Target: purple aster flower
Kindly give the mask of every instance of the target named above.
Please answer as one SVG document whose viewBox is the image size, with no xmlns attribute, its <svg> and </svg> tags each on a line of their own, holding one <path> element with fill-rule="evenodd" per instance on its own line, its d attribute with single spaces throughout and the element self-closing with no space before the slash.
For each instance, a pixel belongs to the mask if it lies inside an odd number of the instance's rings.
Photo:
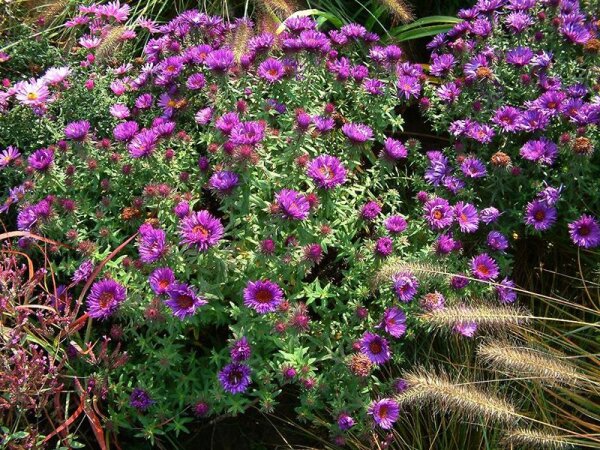
<svg viewBox="0 0 600 450">
<path fill-rule="evenodd" d="M 185 217 L 190 214 L 191 209 L 189 203 L 185 201 L 180 201 L 173 209 L 173 210 L 176 216 L 180 219 L 181 219 Z"/>
<path fill-rule="evenodd" d="M 357 40 L 364 37 L 368 31 L 361 25 L 356 23 L 351 23 L 346 25 L 342 26 L 341 31 L 346 37 Z"/>
<path fill-rule="evenodd" d="M 372 363 L 377 364 L 383 364 L 389 360 L 391 356 L 387 340 L 379 335 L 373 333 L 365 332 L 360 342 L 360 346 L 361 352 L 367 356 Z"/>
<path fill-rule="evenodd" d="M 309 216 L 310 204 L 304 195 L 293 190 L 283 189 L 276 196 L 276 200 L 279 211 L 280 211 L 285 219 L 292 220 L 304 220 Z"/>
<path fill-rule="evenodd" d="M 315 116 L 312 118 L 313 124 L 314 122 L 315 129 L 321 133 L 325 133 L 331 131 L 335 126 L 335 122 L 333 118 L 324 116 Z"/>
<path fill-rule="evenodd" d="M 197 294 L 192 287 L 186 284 L 174 282 L 170 286 L 167 292 L 169 298 L 164 302 L 172 311 L 174 316 L 182 320 L 183 320 L 187 317 L 195 314 L 198 308 L 208 303 L 205 299 Z"/>
<path fill-rule="evenodd" d="M 424 217 L 427 221 L 432 229 L 438 230 L 450 226 L 454 220 L 454 213 L 453 209 L 449 204 L 447 200 L 439 197 L 427 201 L 424 206 Z"/>
<path fill-rule="evenodd" d="M 435 250 L 437 254 L 442 255 L 446 255 L 457 249 L 459 243 L 454 239 L 452 233 L 445 233 L 440 235 L 437 239 L 435 243 Z"/>
<path fill-rule="evenodd" d="M 282 62 L 274 58 L 268 58 L 259 65 L 258 69 L 258 73 L 259 77 L 265 80 L 269 83 L 275 83 L 281 80 L 285 75 L 285 68 Z"/>
<path fill-rule="evenodd" d="M 233 394 L 245 392 L 251 383 L 251 368 L 244 364 L 236 363 L 232 363 L 227 365 L 219 372 L 218 377 L 223 389 L 227 392 Z"/>
<path fill-rule="evenodd" d="M 212 175 L 209 181 L 209 186 L 213 189 L 221 194 L 230 194 L 233 190 L 239 183 L 239 176 L 235 172 L 227 171 L 219 171 Z"/>
<path fill-rule="evenodd" d="M 499 126 L 502 131 L 509 132 L 514 132 L 518 130 L 520 126 L 520 117 L 521 113 L 519 109 L 511 106 L 503 106 L 496 110 L 492 118 L 492 122 L 498 126 Z"/>
<path fill-rule="evenodd" d="M 213 113 L 213 109 L 211 107 L 207 107 L 200 110 L 195 114 L 194 119 L 197 124 L 202 125 L 206 125 L 211 121 Z"/>
<path fill-rule="evenodd" d="M 495 134 L 494 130 L 489 126 L 484 124 L 480 124 L 476 122 L 470 122 L 465 131 L 465 135 L 481 143 L 491 143 L 492 139 Z"/>
<path fill-rule="evenodd" d="M 206 84 L 206 80 L 203 74 L 201 73 L 195 73 L 191 75 L 187 79 L 186 83 L 186 87 L 191 90 L 199 90 L 203 88 Z"/>
<path fill-rule="evenodd" d="M 32 205 L 24 208 L 20 211 L 17 217 L 17 226 L 18 230 L 23 231 L 30 231 L 32 227 L 36 224 L 40 216 L 37 214 L 35 206 Z"/>
<path fill-rule="evenodd" d="M 140 240 L 139 241 L 139 249 L 140 259 L 143 263 L 150 264 L 155 262 L 162 258 L 168 251 L 166 236 L 166 232 L 164 230 L 157 228 L 153 228 L 152 225 L 145 223 L 139 229 Z"/>
<path fill-rule="evenodd" d="M 129 152 L 132 158 L 139 158 L 151 155 L 154 151 L 158 143 L 159 135 L 155 129 L 143 129 L 134 136 L 127 146 Z"/>
<path fill-rule="evenodd" d="M 557 209 L 549 205 L 545 201 L 535 200 L 527 204 L 525 218 L 524 220 L 525 224 L 532 226 L 535 230 L 544 231 L 552 227 L 557 218 Z"/>
<path fill-rule="evenodd" d="M 440 86 L 436 91 L 438 96 L 442 102 L 450 104 L 454 103 L 459 97 L 462 91 L 456 83 L 450 82 L 451 83 L 446 83 Z"/>
<path fill-rule="evenodd" d="M 552 90 L 546 92 L 541 95 L 535 101 L 531 102 L 531 107 L 538 109 L 543 113 L 550 116 L 557 116 L 561 108 L 564 104 L 567 98 L 566 94 L 561 91 Z"/>
<path fill-rule="evenodd" d="M 375 248 L 375 253 L 380 256 L 385 257 L 389 256 L 393 251 L 393 240 L 389 237 L 385 236 L 379 238 L 376 243 Z"/>
<path fill-rule="evenodd" d="M 166 294 L 176 282 L 174 273 L 172 269 L 168 267 L 162 267 L 154 270 L 150 275 L 148 279 L 151 288 L 154 293 L 158 295 Z"/>
<path fill-rule="evenodd" d="M 579 247 L 588 248 L 594 248 L 600 246 L 600 227 L 597 220 L 593 217 L 589 215 L 583 214 L 580 218 L 568 225 L 570 237 L 573 243 Z"/>
<path fill-rule="evenodd" d="M 562 35 L 568 39 L 571 43 L 578 44 L 582 45 L 586 43 L 591 39 L 592 35 L 588 29 L 585 26 L 577 22 L 569 21 L 560 25 L 559 29 Z"/>
<path fill-rule="evenodd" d="M 269 280 L 258 280 L 256 281 L 249 281 L 243 293 L 244 300 L 244 304 L 258 312 L 260 314 L 264 314 L 276 311 L 279 305 L 283 300 L 284 293 L 280 287 L 275 283 Z"/>
<path fill-rule="evenodd" d="M 500 281 L 498 286 L 495 287 L 495 290 L 498 295 L 498 298 L 501 303 L 506 304 L 510 303 L 514 303 L 517 298 L 517 293 L 513 288 L 515 287 L 515 283 L 507 278 Z"/>
<path fill-rule="evenodd" d="M 126 298 L 126 288 L 112 279 L 104 279 L 93 284 L 88 295 L 87 300 L 88 313 L 90 317 L 98 319 L 105 319 L 113 314 L 117 310 L 120 305 Z"/>
<path fill-rule="evenodd" d="M 113 104 L 109 109 L 110 114 L 114 117 L 118 119 L 124 119 L 130 116 L 131 113 L 129 109 L 126 105 L 119 103 L 115 104 Z"/>
<path fill-rule="evenodd" d="M 393 288 L 398 298 L 398 299 L 406 303 L 411 301 L 416 294 L 419 287 L 419 282 L 413 274 L 409 272 L 400 272 L 392 276 Z"/>
<path fill-rule="evenodd" d="M 448 177 L 453 173 L 450 167 L 448 158 L 444 156 L 442 152 L 438 151 L 428 151 L 427 156 L 429 160 L 429 165 L 425 172 L 424 179 L 430 184 L 434 186 L 438 186 L 443 183 L 444 179 Z"/>
<path fill-rule="evenodd" d="M 213 71 L 222 73 L 226 72 L 235 65 L 235 57 L 233 51 L 227 48 L 223 48 L 211 51 L 207 56 L 204 63 L 209 69 Z"/>
<path fill-rule="evenodd" d="M 17 148 L 13 146 L 8 146 L 0 155 L 0 169 L 6 167 L 21 156 L 21 154 Z"/>
<path fill-rule="evenodd" d="M 368 93 L 372 95 L 383 95 L 384 91 L 385 84 L 382 80 L 369 78 L 366 78 L 363 82 L 363 89 Z"/>
<path fill-rule="evenodd" d="M 54 158 L 54 154 L 53 150 L 45 148 L 34 151 L 29 157 L 28 160 L 29 165 L 34 169 L 38 171 L 45 171 L 52 165 Z"/>
<path fill-rule="evenodd" d="M 438 77 L 442 77 L 448 74 L 448 73 L 456 63 L 455 57 L 451 54 L 441 54 L 443 55 L 432 54 L 432 61 L 430 65 L 430 74 Z"/>
<path fill-rule="evenodd" d="M 499 274 L 499 268 L 495 260 L 485 253 L 483 253 L 471 259 L 471 271 L 474 277 L 481 280 L 492 280 L 497 278 Z"/>
<path fill-rule="evenodd" d="M 145 411 L 149 409 L 155 402 L 150 396 L 146 390 L 137 387 L 133 389 L 133 390 L 130 396 L 129 405 L 134 408 L 140 411 Z"/>
<path fill-rule="evenodd" d="M 90 260 L 84 260 L 75 271 L 72 277 L 72 283 L 77 284 L 86 281 L 90 277 L 93 272 L 95 268 L 94 263 Z"/>
<path fill-rule="evenodd" d="M 66 125 L 64 132 L 66 138 L 78 141 L 82 141 L 86 138 L 90 128 L 90 123 L 84 119 L 80 121 L 73 122 Z"/>
<path fill-rule="evenodd" d="M 562 184 L 559 188 L 555 188 L 551 186 L 547 186 L 541 191 L 537 194 L 536 198 L 544 201 L 550 206 L 554 206 L 559 200 L 561 196 L 564 187 Z"/>
<path fill-rule="evenodd" d="M 487 58 L 487 57 L 482 54 L 478 54 L 470 60 L 464 65 L 463 70 L 465 76 L 468 81 L 482 80 L 487 79 L 493 79 L 493 73 L 490 67 L 490 63 Z"/>
<path fill-rule="evenodd" d="M 356 422 L 355 421 L 351 416 L 346 413 L 342 413 L 338 416 L 337 423 L 340 430 L 344 431 L 348 430 L 354 426 Z"/>
<path fill-rule="evenodd" d="M 135 104 L 136 108 L 141 109 L 147 109 L 151 107 L 153 103 L 153 98 L 151 94 L 147 93 L 141 95 L 136 99 Z"/>
<path fill-rule="evenodd" d="M 453 326 L 453 331 L 456 333 L 466 337 L 470 338 L 474 337 L 478 327 L 475 322 L 459 322 Z"/>
<path fill-rule="evenodd" d="M 443 295 L 436 291 L 435 292 L 431 292 L 427 294 L 420 300 L 419 305 L 422 308 L 427 311 L 437 311 L 441 310 L 445 308 L 445 299 Z"/>
<path fill-rule="evenodd" d="M 364 124 L 356 123 L 347 123 L 342 126 L 342 131 L 345 136 L 354 144 L 360 144 L 372 139 L 373 135 L 372 129 L 368 126 Z"/>
<path fill-rule="evenodd" d="M 384 398 L 379 400 L 372 402 L 368 409 L 368 414 L 373 417 L 373 419 L 377 425 L 383 429 L 388 430 L 392 428 L 394 423 L 398 420 L 400 408 L 397 402 L 391 398 Z"/>
<path fill-rule="evenodd" d="M 505 22 L 507 27 L 512 33 L 519 34 L 534 23 L 532 17 L 526 13 L 520 12 L 514 12 L 505 17 Z"/>
<path fill-rule="evenodd" d="M 488 235 L 486 240 L 487 244 L 491 249 L 499 251 L 505 251 L 509 246 L 508 239 L 501 233 L 497 231 L 491 231 Z"/>
<path fill-rule="evenodd" d="M 400 309 L 396 307 L 393 307 L 385 309 L 382 321 L 378 327 L 383 328 L 387 333 L 396 338 L 398 338 L 405 334 L 406 330 L 406 316 L 404 312 Z"/>
<path fill-rule="evenodd" d="M 521 113 L 521 114 L 518 120 L 518 129 L 522 131 L 532 132 L 539 130 L 544 130 L 548 125 L 550 121 L 550 116 L 542 111 L 537 109 L 530 109 Z"/>
<path fill-rule="evenodd" d="M 404 75 L 399 77 L 396 83 L 397 92 L 399 97 L 408 100 L 410 100 L 411 97 L 418 98 L 421 92 L 421 84 L 417 77 Z"/>
<path fill-rule="evenodd" d="M 321 155 L 312 160 L 308 166 L 307 171 L 308 176 L 312 178 L 318 187 L 324 189 L 332 189 L 339 185 L 343 184 L 346 180 L 346 171 L 340 160 L 334 156 L 326 155 Z"/>
<path fill-rule="evenodd" d="M 182 240 L 179 242 L 190 247 L 194 246 L 199 251 L 203 252 L 218 244 L 224 234 L 224 228 L 220 220 L 205 210 L 202 210 L 185 217 L 181 220 L 179 230 Z"/>
<path fill-rule="evenodd" d="M 230 355 L 233 362 L 238 363 L 249 359 L 251 355 L 251 348 L 248 341 L 246 337 L 242 337 L 233 343 L 230 349 Z"/>
<path fill-rule="evenodd" d="M 360 214 L 363 219 L 367 221 L 371 221 L 375 219 L 381 212 L 381 206 L 375 201 L 370 201 L 362 206 Z"/>
<path fill-rule="evenodd" d="M 230 141 L 234 146 L 249 145 L 253 146 L 258 144 L 264 139 L 265 127 L 264 123 L 255 121 L 247 122 L 235 124 L 231 130 Z"/>
<path fill-rule="evenodd" d="M 461 170 L 466 177 L 471 178 L 481 178 L 486 176 L 487 172 L 485 165 L 482 161 L 477 158 L 471 156 L 464 159 L 461 165 Z"/>
<path fill-rule="evenodd" d="M 133 121 L 126 121 L 128 122 L 121 123 L 115 126 L 113 130 L 113 135 L 116 140 L 122 141 L 126 142 L 133 138 L 139 130 L 139 126 L 137 122 Z"/>
<path fill-rule="evenodd" d="M 389 217 L 385 220 L 384 225 L 387 231 L 393 234 L 398 234 L 403 232 L 407 227 L 407 222 L 402 216 L 397 215 Z"/>
<path fill-rule="evenodd" d="M 459 225 L 461 231 L 465 233 L 472 233 L 478 230 L 479 219 L 477 210 L 472 204 L 461 202 L 457 203 L 454 207 L 454 214 Z"/>
<path fill-rule="evenodd" d="M 514 65 L 518 67 L 523 67 L 528 64 L 532 59 L 534 55 L 532 51 L 527 47 L 517 47 L 517 48 L 510 50 L 506 53 L 506 63 Z"/>
<path fill-rule="evenodd" d="M 456 275 L 451 278 L 450 282 L 450 286 L 454 289 L 456 290 L 460 290 L 464 288 L 470 283 L 469 279 L 464 276 L 460 275 Z"/>
<path fill-rule="evenodd" d="M 480 217 L 481 221 L 488 225 L 495 222 L 499 217 L 501 214 L 499 210 L 497 208 L 493 207 L 488 207 L 480 211 Z"/>
<path fill-rule="evenodd" d="M 551 141 L 543 137 L 538 140 L 530 140 L 523 145 L 520 150 L 520 154 L 524 159 L 546 165 L 552 165 L 557 157 L 558 151 L 558 147 Z"/>
<path fill-rule="evenodd" d="M 383 146 L 382 156 L 386 159 L 391 161 L 395 161 L 406 158 L 408 155 L 407 149 L 401 142 L 390 137 L 388 137 L 384 142 L 384 148 Z"/>
</svg>

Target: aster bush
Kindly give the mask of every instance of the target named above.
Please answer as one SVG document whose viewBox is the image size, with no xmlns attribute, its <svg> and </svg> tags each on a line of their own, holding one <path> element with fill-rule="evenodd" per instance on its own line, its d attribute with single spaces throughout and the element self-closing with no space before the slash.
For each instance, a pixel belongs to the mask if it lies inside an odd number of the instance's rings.
<svg viewBox="0 0 600 450">
<path fill-rule="evenodd" d="M 447 196 L 467 199 L 480 209 L 492 206 L 500 211 L 499 228 L 507 234 L 521 236 L 536 236 L 554 244 L 591 249 L 600 245 L 598 222 L 598 155 L 595 151 L 599 143 L 600 104 L 598 70 L 600 46 L 597 17 L 592 4 L 589 9 L 575 1 L 526 1 L 496 1 L 480 2 L 473 8 L 461 10 L 458 15 L 465 20 L 446 33 L 437 36 L 428 46 L 433 50 L 429 72 L 431 76 L 422 105 L 435 130 L 450 133 L 452 147 L 446 148 L 443 153 L 430 153 L 429 183 Z"/>
<path fill-rule="evenodd" d="M 324 33 L 310 17 L 288 18 L 279 34 L 263 32 L 246 18 L 232 23 L 190 9 L 163 25 L 144 18 L 126 26 L 129 8 L 117 2 L 80 6 L 78 15 L 66 22 L 79 41 L 62 65 L 48 68 L 39 78 L 8 79 L 0 93 L 0 120 L 18 131 L 1 136 L 2 216 L 18 241 L 12 248 L 52 267 L 53 280 L 77 301 L 67 332 L 70 346 L 88 349 L 98 344 L 102 353 L 72 352 L 74 372 L 97 402 L 107 434 L 149 439 L 153 442 L 195 429 L 199 420 L 243 413 L 254 406 L 267 413 L 274 411 L 283 391 L 297 396 L 297 420 L 323 426 L 338 445 L 350 435 L 373 446 L 371 429 L 387 433 L 404 414 L 396 398 L 410 386 L 398 376 L 416 358 L 412 344 L 438 319 L 459 339 L 468 339 L 491 324 L 471 313 L 481 304 L 520 323 L 519 310 L 508 305 L 517 299 L 508 235 L 522 212 L 498 192 L 518 187 L 519 199 L 532 195 L 531 217 L 537 218 L 540 207 L 549 218 L 561 196 L 571 192 L 568 170 L 577 165 L 583 184 L 594 171 L 587 154 L 557 165 L 559 137 L 572 127 L 567 119 L 556 124 L 558 134 L 523 134 L 526 155 L 542 153 L 520 171 L 488 167 L 481 159 L 485 140 L 502 136 L 493 126 L 464 119 L 468 102 L 445 104 L 423 66 L 405 61 L 400 47 L 381 43 L 378 36 L 353 23 Z M 403 113 L 418 103 L 426 80 L 426 98 L 420 102 L 438 130 L 474 127 L 477 146 L 463 132 L 455 148 L 466 153 L 454 162 L 449 149 L 423 149 L 418 141 L 402 139 Z M 496 51 L 482 39 L 466 40 L 459 55 L 444 59 L 449 69 L 429 68 L 430 75 L 446 75 L 481 104 L 467 110 L 482 115 L 501 106 L 484 105 L 485 98 L 502 103 L 473 90 L 497 77 L 456 82 L 457 59 L 483 45 L 490 65 Z M 565 219 L 575 244 L 592 249 L 599 233 L 591 197 L 587 203 L 560 201 L 584 216 Z M 573 65 L 568 73 L 588 89 L 579 98 L 589 113 L 585 126 L 578 124 L 570 132 L 595 144 L 598 102 L 588 91 L 593 78 Z M 482 1 L 457 28 L 432 45 L 471 32 L 467 25 L 480 15 L 501 21 L 491 2 Z M 531 92 L 545 82 L 547 68 L 531 72 Z M 34 242 L 41 237 L 60 243 L 44 254 Z M 529 109 L 529 99 L 515 92 L 524 85 L 512 81 L 510 94 Z M 142 55 L 134 59 L 126 49 L 146 41 Z M 539 102 L 530 108 L 551 123 L 555 115 L 539 111 Z M 592 39 L 596 27 L 579 18 Z M 567 42 L 564 46 L 577 53 L 584 48 Z M 505 147 L 517 141 L 505 138 Z"/>
</svg>

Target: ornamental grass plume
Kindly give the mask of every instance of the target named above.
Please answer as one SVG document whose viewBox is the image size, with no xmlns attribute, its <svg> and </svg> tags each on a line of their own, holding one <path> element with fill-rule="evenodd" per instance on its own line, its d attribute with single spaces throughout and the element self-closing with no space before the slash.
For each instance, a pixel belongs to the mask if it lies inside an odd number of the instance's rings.
<svg viewBox="0 0 600 450">
<path fill-rule="evenodd" d="M 281 18 L 286 18 L 291 16 L 298 8 L 292 1 L 288 0 L 259 0 L 259 4 L 266 10 L 275 15 Z"/>
<path fill-rule="evenodd" d="M 524 429 L 515 429 L 506 433 L 503 438 L 503 443 L 507 446 L 505 447 L 513 448 L 513 446 L 522 446 L 529 449 L 534 448 L 558 450 L 573 448 L 573 444 L 567 440 L 564 436 L 553 434 L 543 431 Z"/>
<path fill-rule="evenodd" d="M 430 406 L 442 412 L 453 412 L 464 416 L 470 420 L 481 418 L 491 422 L 510 424 L 516 422 L 521 416 L 510 402 L 489 392 L 477 389 L 473 385 L 451 381 L 446 373 L 437 373 L 420 368 L 403 375 L 403 379 L 408 383 L 408 389 L 395 397 L 400 406 L 414 405 L 419 407 Z"/>
<path fill-rule="evenodd" d="M 113 56 L 121 44 L 121 37 L 126 29 L 126 26 L 117 26 L 110 29 L 106 36 L 102 40 L 102 41 L 97 48 L 95 55 L 99 62 L 105 61 L 109 58 Z"/>
<path fill-rule="evenodd" d="M 433 326 L 443 328 L 447 327 L 451 328 L 462 323 L 471 323 L 482 329 L 496 329 L 503 330 L 509 327 L 515 327 L 525 323 L 534 317 L 530 313 L 521 308 L 510 306 L 491 306 L 483 305 L 457 305 L 425 312 L 419 316 L 420 319 Z"/>
<path fill-rule="evenodd" d="M 409 273 L 411 272 L 421 277 L 432 278 L 454 275 L 447 272 L 445 267 L 439 263 L 415 262 L 408 262 L 397 257 L 389 258 L 387 263 L 383 264 L 373 278 L 371 284 L 372 288 L 375 289 L 381 285 L 388 282 L 393 279 L 394 275 L 405 272 Z"/>
<path fill-rule="evenodd" d="M 542 382 L 551 384 L 578 385 L 585 381 L 584 376 L 571 364 L 563 360 L 558 355 L 554 355 L 534 349 L 515 345 L 505 341 L 488 341 L 479 345 L 477 353 L 478 358 L 494 369 L 516 376 L 525 376 L 534 378 Z"/>
<path fill-rule="evenodd" d="M 404 23 L 410 22 L 414 20 L 414 16 L 410 5 L 401 0 L 380 0 L 380 3 L 391 13 L 393 17 Z"/>
</svg>

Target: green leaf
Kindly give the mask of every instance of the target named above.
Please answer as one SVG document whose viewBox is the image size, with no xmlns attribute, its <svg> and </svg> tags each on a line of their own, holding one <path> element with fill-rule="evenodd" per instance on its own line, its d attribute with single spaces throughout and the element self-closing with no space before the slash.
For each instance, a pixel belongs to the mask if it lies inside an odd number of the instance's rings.
<svg viewBox="0 0 600 450">
<path fill-rule="evenodd" d="M 440 25 L 434 25 L 426 27 L 418 28 L 406 31 L 400 33 L 395 36 L 398 41 L 405 41 L 430 36 L 436 35 L 441 33 L 446 32 L 451 29 L 454 25 L 445 24 Z"/>
</svg>

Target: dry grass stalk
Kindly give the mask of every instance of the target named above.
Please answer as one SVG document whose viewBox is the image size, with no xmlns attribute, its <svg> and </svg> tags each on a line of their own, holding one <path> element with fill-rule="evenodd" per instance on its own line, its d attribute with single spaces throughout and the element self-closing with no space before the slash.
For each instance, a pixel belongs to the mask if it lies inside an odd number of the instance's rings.
<svg viewBox="0 0 600 450">
<path fill-rule="evenodd" d="M 478 349 L 478 356 L 491 367 L 495 369 L 507 372 L 511 374 L 532 376 L 541 381 L 552 384 L 563 384 L 574 385 L 581 384 L 584 378 L 575 367 L 568 363 L 559 359 L 559 357 L 533 349 L 524 347 L 516 347 L 507 342 L 495 342 L 489 341 L 480 345 Z"/>
<path fill-rule="evenodd" d="M 380 0 L 380 3 L 385 6 L 394 17 L 404 23 L 408 23 L 414 20 L 414 16 L 409 5 L 402 0 Z"/>
<path fill-rule="evenodd" d="M 480 328 L 504 329 L 527 322 L 532 316 L 524 310 L 513 306 L 462 305 L 457 305 L 425 312 L 418 317 L 430 324 L 439 327 L 452 327 L 460 323 L 476 323 Z"/>
<path fill-rule="evenodd" d="M 555 435 L 542 431 L 523 429 L 514 429 L 504 435 L 503 443 L 508 446 L 522 446 L 528 449 L 536 448 L 560 450 L 571 448 L 574 446 L 562 436 L 559 435 Z"/>
<path fill-rule="evenodd" d="M 446 374 L 436 374 L 421 368 L 413 372 L 404 375 L 404 379 L 408 382 L 409 388 L 395 399 L 402 405 L 432 406 L 443 412 L 450 411 L 460 414 L 469 419 L 483 418 L 491 422 L 506 423 L 513 423 L 519 419 L 520 415 L 508 401 L 485 391 L 480 390 L 470 385 L 460 384 L 450 381 Z"/>
<path fill-rule="evenodd" d="M 118 26 L 112 28 L 103 39 L 99 46 L 98 46 L 95 54 L 96 58 L 101 61 L 105 61 L 109 58 L 112 57 L 122 42 L 120 39 L 123 33 L 127 28 L 124 26 Z"/>
</svg>

